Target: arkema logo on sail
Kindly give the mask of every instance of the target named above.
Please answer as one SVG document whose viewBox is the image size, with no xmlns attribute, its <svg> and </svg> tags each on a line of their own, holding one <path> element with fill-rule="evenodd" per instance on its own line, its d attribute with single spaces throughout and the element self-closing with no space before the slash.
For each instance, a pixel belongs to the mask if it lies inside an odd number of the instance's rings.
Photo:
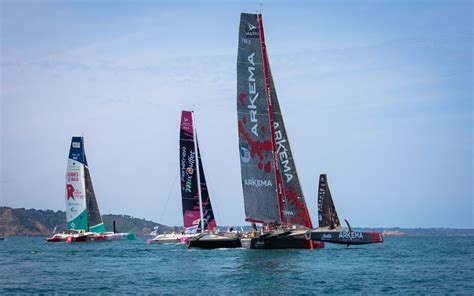
<svg viewBox="0 0 474 296">
<path fill-rule="evenodd" d="M 251 65 L 248 66 L 249 77 L 248 78 L 248 87 L 250 105 L 246 105 L 250 112 L 250 122 L 254 124 L 251 129 L 253 134 L 258 138 L 258 128 L 257 109 L 255 103 L 259 95 L 259 94 L 256 90 L 256 82 L 254 74 L 255 68 L 255 61 L 254 63 L 255 52 L 254 52 L 248 56 L 248 61 Z"/>
<path fill-rule="evenodd" d="M 287 139 L 283 139 L 283 135 L 281 130 L 279 130 L 280 124 L 277 122 L 274 123 L 275 135 L 275 139 L 277 147 L 277 153 L 281 164 L 281 168 L 286 178 L 286 183 L 288 183 L 292 180 L 293 176 L 292 172 L 291 174 L 291 169 L 292 169 L 289 165 L 288 155 L 287 153 L 288 149 L 286 148 L 285 143 L 287 143 Z"/>
<path fill-rule="evenodd" d="M 261 180 L 252 178 L 250 179 L 245 179 L 244 182 L 245 185 L 257 188 L 264 187 L 270 187 L 272 186 L 272 182 L 269 180 Z"/>
</svg>

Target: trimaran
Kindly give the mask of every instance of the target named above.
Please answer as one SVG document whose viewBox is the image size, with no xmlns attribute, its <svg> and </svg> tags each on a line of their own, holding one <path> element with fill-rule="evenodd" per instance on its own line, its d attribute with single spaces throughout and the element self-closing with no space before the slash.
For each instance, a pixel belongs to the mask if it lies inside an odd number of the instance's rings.
<svg viewBox="0 0 474 296">
<path fill-rule="evenodd" d="M 210 241 L 213 247 L 240 247 L 240 241 L 237 233 L 223 233 L 218 231 L 216 220 L 214 215 L 208 190 L 196 131 L 196 127 L 194 119 L 194 112 L 190 111 L 182 111 L 180 127 L 179 157 L 180 177 L 184 232 L 180 234 L 160 234 L 153 239 L 148 241 L 148 243 L 155 243 L 184 242 L 189 247 L 197 247 L 206 248 Z"/>
<path fill-rule="evenodd" d="M 92 183 L 85 152 L 83 137 L 73 137 L 71 143 L 69 153 L 66 177 L 66 191 L 65 189 L 67 230 L 53 235 L 52 237 L 45 239 L 49 242 L 59 242 L 63 241 L 72 242 L 99 241 L 108 240 L 135 239 L 135 234 L 131 233 L 116 233 L 114 224 L 114 232 L 107 232 L 101 216 Z"/>
<path fill-rule="evenodd" d="M 314 229 L 300 184 L 277 96 L 271 72 L 266 48 L 261 14 L 253 14 L 241 13 L 237 65 L 237 106 L 241 173 L 246 221 L 252 222 L 252 231 L 240 239 L 242 247 L 252 249 L 281 249 L 292 248 L 311 249 L 324 247 L 324 241 L 350 245 L 383 242 L 382 234 L 378 233 L 353 232 L 350 226 L 348 231 L 341 228 L 337 219 L 332 218 L 331 230 L 325 225 L 326 218 L 320 221 L 320 228 Z M 324 216 L 328 208 L 336 212 L 331 199 L 332 207 L 323 206 L 319 214 Z M 208 240 L 207 248 L 213 247 L 212 239 Z M 256 223 L 262 224 L 261 231 L 257 231 Z M 321 194 L 318 202 L 322 201 Z"/>
</svg>

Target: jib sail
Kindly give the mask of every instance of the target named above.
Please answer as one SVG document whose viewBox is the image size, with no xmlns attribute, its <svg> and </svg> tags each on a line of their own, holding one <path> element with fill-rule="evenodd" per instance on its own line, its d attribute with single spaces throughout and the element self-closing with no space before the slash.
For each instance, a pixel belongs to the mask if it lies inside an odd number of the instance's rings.
<svg viewBox="0 0 474 296">
<path fill-rule="evenodd" d="M 321 174 L 319 179 L 318 200 L 318 213 L 319 227 L 326 227 L 332 229 L 340 228 L 341 225 L 334 205 L 328 184 L 326 174 Z"/>
<path fill-rule="evenodd" d="M 94 191 L 90 174 L 85 153 L 84 154 L 84 158 L 85 162 L 84 171 L 86 190 L 86 195 L 88 218 L 88 223 L 89 231 L 94 232 L 101 233 L 106 231 L 105 226 L 102 219 Z"/>
<path fill-rule="evenodd" d="M 300 225 L 312 228 L 312 224 L 309 214 L 296 169 L 296 167 L 291 150 L 289 141 L 284 122 L 271 73 L 269 69 L 269 76 L 273 117 L 277 159 L 280 170 L 282 187 L 283 188 L 282 201 L 283 208 L 282 211 L 285 223 Z"/>
<path fill-rule="evenodd" d="M 212 230 L 216 228 L 216 223 L 210 200 L 199 150 L 197 139 L 194 129 L 193 114 L 189 111 L 182 111 L 180 131 L 180 168 L 181 190 L 184 226 L 187 232 L 201 231 L 204 224 L 204 230 Z M 202 209 L 202 222 L 201 219 L 201 207 Z M 197 187 L 200 181 L 200 188 Z"/>
</svg>

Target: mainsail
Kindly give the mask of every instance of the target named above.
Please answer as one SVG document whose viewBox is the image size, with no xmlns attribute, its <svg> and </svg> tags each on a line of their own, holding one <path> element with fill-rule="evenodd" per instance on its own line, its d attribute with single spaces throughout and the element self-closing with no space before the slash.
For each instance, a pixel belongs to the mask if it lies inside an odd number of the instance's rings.
<svg viewBox="0 0 474 296">
<path fill-rule="evenodd" d="M 318 200 L 318 213 L 319 227 L 326 227 L 332 229 L 340 228 L 341 226 L 334 204 L 332 198 L 329 187 L 327 182 L 327 178 L 326 174 L 321 174 L 319 179 Z"/>
<path fill-rule="evenodd" d="M 102 220 L 93 188 L 84 148 L 84 142 L 83 137 L 73 137 L 71 142 L 66 177 L 66 205 L 67 227 L 69 229 L 82 230 L 94 232 L 105 232 L 105 227 Z"/>
<path fill-rule="evenodd" d="M 265 77 L 263 65 L 262 45 L 260 41 L 260 30 L 257 15 L 243 13 L 240 20 L 237 72 L 237 105 L 242 184 L 245 208 L 246 220 L 266 223 L 281 222 L 275 170 L 274 154 L 265 86 Z"/>
<path fill-rule="evenodd" d="M 180 130 L 180 168 L 181 190 L 184 225 L 185 229 L 189 232 L 202 231 L 202 224 L 205 230 L 212 230 L 216 228 L 216 223 L 208 192 L 197 139 L 195 135 L 192 112 L 188 111 L 182 111 Z M 202 223 L 201 221 L 201 206 L 202 208 Z M 200 182 L 200 188 L 198 188 L 198 182 Z M 199 179 L 197 173 L 199 171 Z"/>
<path fill-rule="evenodd" d="M 242 13 L 241 17 L 239 35 L 239 44 L 237 70 L 237 102 L 242 182 L 244 197 L 246 220 L 267 223 L 275 222 L 312 228 L 311 222 L 296 170 L 271 73 L 266 50 L 261 14 L 248 14 Z"/>
</svg>

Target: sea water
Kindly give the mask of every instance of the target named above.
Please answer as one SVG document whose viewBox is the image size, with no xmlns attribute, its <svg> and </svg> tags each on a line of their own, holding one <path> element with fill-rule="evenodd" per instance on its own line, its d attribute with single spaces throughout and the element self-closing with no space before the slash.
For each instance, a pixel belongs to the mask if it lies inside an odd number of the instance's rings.
<svg viewBox="0 0 474 296">
<path fill-rule="evenodd" d="M 474 294 L 474 241 L 472 237 L 402 237 L 388 239 L 382 244 L 348 247 L 327 245 L 326 249 L 312 250 L 247 250 L 243 249 L 189 250 L 179 244 L 147 245 L 143 237 L 133 241 L 120 241 L 85 243 L 46 243 L 40 238 L 10 238 L 0 243 L 0 294 L 9 293 L 156 293 L 189 294 L 250 294 L 357 293 L 361 294 L 398 293 L 457 293 Z"/>
</svg>

